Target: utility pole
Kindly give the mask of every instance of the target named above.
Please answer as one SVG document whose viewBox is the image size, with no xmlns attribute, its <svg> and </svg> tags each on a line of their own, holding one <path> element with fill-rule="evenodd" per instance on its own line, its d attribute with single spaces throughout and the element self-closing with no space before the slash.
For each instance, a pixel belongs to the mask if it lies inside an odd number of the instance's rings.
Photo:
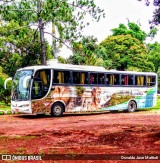
<svg viewBox="0 0 160 163">
<path fill-rule="evenodd" d="M 38 16 L 38 25 L 40 33 L 41 48 L 42 57 L 42 61 L 41 61 L 43 65 L 46 65 L 46 49 L 45 45 L 44 30 L 44 25 L 43 21 L 41 17 L 41 0 L 38 0 L 37 2 Z"/>
</svg>

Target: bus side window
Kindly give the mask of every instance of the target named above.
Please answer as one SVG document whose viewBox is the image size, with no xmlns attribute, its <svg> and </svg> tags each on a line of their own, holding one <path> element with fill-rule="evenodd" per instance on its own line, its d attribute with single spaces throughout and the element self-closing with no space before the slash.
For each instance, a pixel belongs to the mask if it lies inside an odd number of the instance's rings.
<svg viewBox="0 0 160 163">
<path fill-rule="evenodd" d="M 133 86 L 134 84 L 134 79 L 133 75 L 121 75 L 121 85 L 128 86 Z"/>
<path fill-rule="evenodd" d="M 109 77 L 109 85 L 119 85 L 119 76 L 121 75 L 117 74 L 110 74 L 108 75 Z"/>
<path fill-rule="evenodd" d="M 50 73 L 51 71 L 47 69 L 43 69 L 45 70 L 38 70 L 35 75 L 35 79 L 36 78 L 41 80 L 43 85 L 45 86 L 49 86 L 50 84 Z"/>
<path fill-rule="evenodd" d="M 35 75 L 33 83 L 32 94 L 32 99 L 36 99 L 44 97 L 48 92 L 50 84 L 51 74 L 51 70 L 47 69 L 43 69 L 45 70 L 38 70 Z"/>
<path fill-rule="evenodd" d="M 88 84 L 88 73 L 86 72 L 81 72 L 80 79 L 80 84 Z"/>
<path fill-rule="evenodd" d="M 48 84 L 47 80 L 47 76 L 45 71 L 40 71 L 40 77 L 41 79 L 43 84 L 46 85 Z"/>
<path fill-rule="evenodd" d="M 147 86 L 155 86 L 156 80 L 155 76 L 147 76 Z"/>
<path fill-rule="evenodd" d="M 73 84 L 80 84 L 80 72 L 72 72 L 73 82 Z"/>
<path fill-rule="evenodd" d="M 106 83 L 106 85 L 110 85 L 109 78 L 109 74 L 106 74 L 106 79 L 105 77 Z"/>
<path fill-rule="evenodd" d="M 114 85 L 115 76 L 113 74 L 108 76 L 111 76 L 109 77 L 109 81 L 110 85 Z"/>
<path fill-rule="evenodd" d="M 107 82 L 108 85 L 119 85 L 120 83 L 119 79 L 120 81 L 120 75 L 118 74 L 108 74 L 107 77 L 108 81 Z"/>
<path fill-rule="evenodd" d="M 64 83 L 66 84 L 70 84 L 71 82 L 70 71 L 64 71 Z"/>
<path fill-rule="evenodd" d="M 146 76 L 140 75 L 136 75 L 135 78 L 135 85 L 140 86 L 145 86 L 146 84 Z"/>
<path fill-rule="evenodd" d="M 60 84 L 64 83 L 64 72 L 60 71 L 58 73 L 58 80 Z"/>
<path fill-rule="evenodd" d="M 32 99 L 41 98 L 42 96 L 42 81 L 38 81 L 37 77 L 36 79 L 35 77 L 33 84 L 32 95 Z"/>
<path fill-rule="evenodd" d="M 90 73 L 90 84 L 97 84 L 97 73 Z"/>
<path fill-rule="evenodd" d="M 134 76 L 132 75 L 128 75 L 128 85 L 133 86 L 134 84 Z"/>
<path fill-rule="evenodd" d="M 121 85 L 128 85 L 128 75 L 121 75 Z"/>
<path fill-rule="evenodd" d="M 110 74 L 107 74 L 106 81 L 107 85 L 114 85 L 114 75 Z"/>
<path fill-rule="evenodd" d="M 54 72 L 53 83 L 59 83 L 58 75 L 58 71 L 55 70 Z"/>
<path fill-rule="evenodd" d="M 54 72 L 53 83 L 61 84 L 66 83 L 64 84 L 69 84 L 70 82 L 70 71 L 57 71 L 55 70 Z"/>
<path fill-rule="evenodd" d="M 113 75 L 115 76 L 114 83 L 114 85 L 120 85 L 120 75 L 118 74 Z"/>
<path fill-rule="evenodd" d="M 103 73 L 99 73 L 98 76 L 98 84 L 104 84 L 104 79 L 105 81 L 104 74 Z"/>
</svg>

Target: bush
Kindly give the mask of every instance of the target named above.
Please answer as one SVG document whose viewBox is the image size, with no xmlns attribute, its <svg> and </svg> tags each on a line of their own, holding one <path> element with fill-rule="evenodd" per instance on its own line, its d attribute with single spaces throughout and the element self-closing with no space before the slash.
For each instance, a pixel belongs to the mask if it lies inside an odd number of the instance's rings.
<svg viewBox="0 0 160 163">
<path fill-rule="evenodd" d="M 1 66 L 0 69 L 0 101 L 5 102 L 3 103 L 8 104 L 10 102 L 11 98 L 11 88 L 12 82 L 8 82 L 7 85 L 7 89 L 4 89 L 4 84 L 5 80 L 8 76 L 4 73 L 3 72 Z"/>
</svg>

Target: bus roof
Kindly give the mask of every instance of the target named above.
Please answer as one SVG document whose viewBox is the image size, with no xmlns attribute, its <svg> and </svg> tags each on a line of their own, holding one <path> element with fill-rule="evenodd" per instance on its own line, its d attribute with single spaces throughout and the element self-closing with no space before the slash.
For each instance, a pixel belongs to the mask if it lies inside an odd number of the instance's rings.
<svg viewBox="0 0 160 163">
<path fill-rule="evenodd" d="M 127 71 L 111 70 L 107 70 L 103 67 L 99 66 L 95 66 L 79 65 L 65 64 L 59 63 L 57 63 L 53 65 L 42 65 L 34 66 L 26 67 L 18 69 L 18 71 L 23 70 L 34 69 L 32 70 L 47 69 L 54 69 L 69 70 L 85 71 L 89 72 L 87 71 L 96 72 L 104 72 L 113 73 L 111 72 L 115 73 L 120 74 L 118 73 L 125 74 L 143 74 L 156 75 L 156 73 L 152 72 L 143 72 L 131 71 Z"/>
</svg>

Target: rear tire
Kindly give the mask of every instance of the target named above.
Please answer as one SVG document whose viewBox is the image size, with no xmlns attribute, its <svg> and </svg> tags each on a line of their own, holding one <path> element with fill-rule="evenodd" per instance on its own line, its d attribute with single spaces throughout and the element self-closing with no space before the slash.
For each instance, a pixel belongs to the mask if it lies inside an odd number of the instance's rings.
<svg viewBox="0 0 160 163">
<path fill-rule="evenodd" d="M 134 101 L 130 101 L 128 104 L 128 112 L 135 112 L 135 111 L 137 108 L 136 102 Z"/>
<path fill-rule="evenodd" d="M 64 106 L 60 103 L 56 103 L 52 106 L 51 111 L 51 116 L 58 117 L 62 116 L 64 110 Z"/>
</svg>

